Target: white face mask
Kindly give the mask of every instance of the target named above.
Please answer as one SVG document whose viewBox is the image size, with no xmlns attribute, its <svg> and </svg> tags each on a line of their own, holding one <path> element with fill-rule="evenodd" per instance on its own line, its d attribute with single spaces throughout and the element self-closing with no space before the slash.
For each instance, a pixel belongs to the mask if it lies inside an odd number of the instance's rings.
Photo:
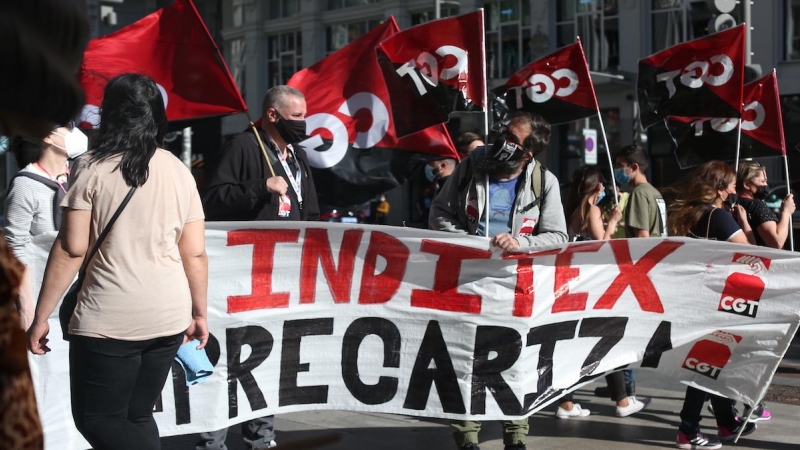
<svg viewBox="0 0 800 450">
<path fill-rule="evenodd" d="M 52 133 L 64 137 L 64 148 L 54 143 L 52 144 L 58 148 L 65 151 L 69 159 L 77 158 L 88 150 L 88 138 L 79 128 L 75 127 L 65 135 L 54 131 Z"/>
</svg>

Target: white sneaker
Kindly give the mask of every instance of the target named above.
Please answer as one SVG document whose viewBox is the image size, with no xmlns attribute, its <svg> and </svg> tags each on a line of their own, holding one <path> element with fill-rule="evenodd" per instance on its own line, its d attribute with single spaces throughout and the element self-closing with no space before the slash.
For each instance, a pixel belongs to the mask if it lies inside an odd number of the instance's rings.
<svg viewBox="0 0 800 450">
<path fill-rule="evenodd" d="M 624 407 L 616 406 L 616 415 L 619 417 L 626 417 L 638 412 L 642 410 L 650 404 L 650 398 L 646 397 L 642 397 L 642 400 L 639 400 L 634 396 L 627 397 L 628 401 L 628 406 Z"/>
<path fill-rule="evenodd" d="M 574 403 L 572 409 L 568 410 L 564 409 L 559 406 L 556 413 L 556 417 L 561 419 L 565 419 L 577 417 L 585 417 L 590 415 L 590 410 L 581 408 L 580 404 Z"/>
<path fill-rule="evenodd" d="M 271 440 L 268 445 L 267 448 L 272 448 L 277 447 L 277 444 L 275 440 Z"/>
</svg>

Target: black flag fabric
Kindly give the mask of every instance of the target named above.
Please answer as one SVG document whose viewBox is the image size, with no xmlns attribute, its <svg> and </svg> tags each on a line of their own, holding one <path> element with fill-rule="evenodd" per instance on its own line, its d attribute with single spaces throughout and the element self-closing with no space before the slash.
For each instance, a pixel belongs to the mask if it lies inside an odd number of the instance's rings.
<svg viewBox="0 0 800 450">
<path fill-rule="evenodd" d="M 394 118 L 387 90 L 377 65 L 375 48 L 382 41 L 399 30 L 393 17 L 363 36 L 310 67 L 296 73 L 287 84 L 305 93 L 308 107 L 307 132 L 310 138 L 300 143 L 308 155 L 321 204 L 332 206 L 349 206 L 363 203 L 402 184 L 427 161 L 433 159 L 450 158 L 459 159 L 446 128 L 442 125 L 433 126 L 403 138 L 396 137 L 393 125 Z"/>
<path fill-rule="evenodd" d="M 748 158 L 781 156 L 786 154 L 777 80 L 777 76 L 774 71 L 768 75 L 744 86 L 743 95 L 744 104 L 742 118 L 742 127 L 739 159 Z M 676 145 L 675 155 L 681 168 L 692 167 L 714 159 L 729 161 L 735 160 L 738 135 L 738 118 L 691 118 L 670 116 L 665 122 Z"/>
<path fill-rule="evenodd" d="M 741 116 L 742 92 L 744 77 L 744 60 L 745 24 L 724 31 L 673 46 L 639 61 L 637 91 L 642 126 L 646 128 L 670 116 L 696 117 L 737 118 Z"/>
</svg>

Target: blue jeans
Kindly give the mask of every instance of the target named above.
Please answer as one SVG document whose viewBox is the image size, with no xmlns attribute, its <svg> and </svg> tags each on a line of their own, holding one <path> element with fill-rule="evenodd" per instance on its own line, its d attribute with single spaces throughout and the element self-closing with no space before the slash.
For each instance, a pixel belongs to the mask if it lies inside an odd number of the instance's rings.
<svg viewBox="0 0 800 450">
<path fill-rule="evenodd" d="M 183 333 L 176 335 L 140 341 L 127 341 L 72 335 L 70 342 L 69 356 L 72 414 L 76 427 L 95 450 L 157 450 L 161 448 L 158 429 L 153 417 L 153 408 L 164 386 L 173 360 L 182 341 Z"/>
</svg>

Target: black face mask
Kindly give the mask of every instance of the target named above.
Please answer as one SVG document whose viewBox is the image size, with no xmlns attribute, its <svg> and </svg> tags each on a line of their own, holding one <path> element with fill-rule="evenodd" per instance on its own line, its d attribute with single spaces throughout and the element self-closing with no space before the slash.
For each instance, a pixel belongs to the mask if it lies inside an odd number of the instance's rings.
<svg viewBox="0 0 800 450">
<path fill-rule="evenodd" d="M 728 210 L 731 210 L 733 206 L 737 203 L 738 199 L 737 194 L 732 194 L 730 192 L 728 198 L 723 202 L 725 203 Z"/>
<path fill-rule="evenodd" d="M 755 199 L 764 200 L 768 196 L 769 192 L 769 188 L 768 184 L 763 186 L 759 186 L 756 191 L 753 195 Z"/>
<path fill-rule="evenodd" d="M 306 124 L 305 120 L 289 120 L 285 119 L 279 115 L 279 121 L 274 124 L 279 134 L 284 141 L 289 144 L 294 144 L 302 141 L 308 138 L 306 134 Z"/>
</svg>

